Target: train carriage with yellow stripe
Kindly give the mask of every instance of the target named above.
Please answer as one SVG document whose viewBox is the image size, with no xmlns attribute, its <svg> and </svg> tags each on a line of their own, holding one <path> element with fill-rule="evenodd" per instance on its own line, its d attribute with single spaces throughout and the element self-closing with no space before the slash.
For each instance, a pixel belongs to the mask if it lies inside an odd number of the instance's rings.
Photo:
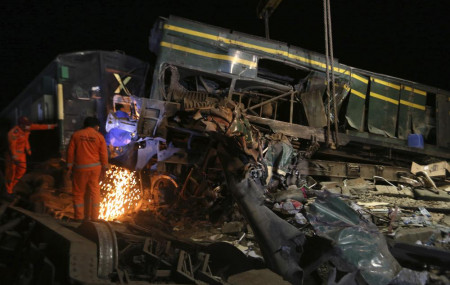
<svg viewBox="0 0 450 285">
<path fill-rule="evenodd" d="M 326 141 L 326 122 L 338 119 L 338 130 L 341 146 L 361 143 L 382 149 L 392 149 L 407 153 L 412 152 L 450 158 L 449 92 L 421 84 L 348 66 L 335 59 L 327 68 L 334 73 L 336 90 L 329 103 L 326 92 L 326 75 L 327 63 L 324 55 L 287 44 L 177 17 L 159 19 L 151 31 L 150 50 L 157 55 L 150 98 L 173 101 L 176 93 L 179 101 L 185 94 L 201 93 L 207 96 L 225 96 L 242 105 L 250 122 L 276 132 L 282 132 L 290 136 L 307 139 L 313 135 L 320 141 Z M 423 136 L 425 143 L 423 148 L 412 147 L 408 142 L 408 135 Z M 333 108 L 333 99 L 337 103 L 335 119 Z M 328 112 L 328 102 L 331 107 Z"/>
</svg>

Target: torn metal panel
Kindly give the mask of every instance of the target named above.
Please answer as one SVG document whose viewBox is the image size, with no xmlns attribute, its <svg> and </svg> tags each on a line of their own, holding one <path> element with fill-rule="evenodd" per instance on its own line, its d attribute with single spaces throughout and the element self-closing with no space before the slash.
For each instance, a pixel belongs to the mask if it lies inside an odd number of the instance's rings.
<svg viewBox="0 0 450 285">
<path fill-rule="evenodd" d="M 379 134 L 391 137 L 396 137 L 397 116 L 399 101 L 400 85 L 396 84 L 377 78 L 371 76 L 370 83 L 370 96 L 368 114 L 368 128 L 370 133 Z"/>
<path fill-rule="evenodd" d="M 144 139 L 146 140 L 138 141 L 139 145 L 137 157 L 137 160 L 135 168 L 136 170 L 140 170 L 144 168 L 148 163 L 153 156 L 157 154 L 159 147 L 159 142 L 158 140 L 148 139 Z"/>
<path fill-rule="evenodd" d="M 347 99 L 350 93 L 350 89 L 349 85 L 350 83 L 350 79 L 342 79 L 336 82 L 335 83 L 335 96 L 336 97 L 332 98 L 331 104 L 333 104 L 332 100 L 336 100 L 337 108 L 338 121 L 340 124 L 339 119 L 342 109 L 346 109 L 347 107 L 345 103 L 348 101 Z"/>
<path fill-rule="evenodd" d="M 312 72 L 307 78 L 307 84 L 305 92 L 303 92 L 303 86 L 297 86 L 296 90 L 300 93 L 300 97 L 302 101 L 303 107 L 307 121 L 303 124 L 308 124 L 309 126 L 314 127 L 320 128 L 326 126 L 327 122 L 326 114 L 326 110 L 324 104 L 324 95 L 326 91 L 326 79 L 325 74 L 317 72 Z"/>
<path fill-rule="evenodd" d="M 325 112 L 325 108 L 322 99 L 322 94 L 320 90 L 314 90 L 314 91 L 302 93 L 301 96 L 302 101 L 308 122 L 311 127 L 319 128 L 323 127 L 327 125 L 327 121 Z"/>
<path fill-rule="evenodd" d="M 426 108 L 427 94 L 425 91 L 408 86 L 402 85 L 400 93 L 399 109 L 398 120 L 398 137 L 402 139 L 407 139 L 408 135 L 412 132 L 416 134 L 422 134 L 425 138 L 428 134 L 429 130 L 425 120 L 424 119 L 426 115 Z"/>
<path fill-rule="evenodd" d="M 366 110 L 366 96 L 368 89 L 369 84 L 368 78 L 362 75 L 355 73 L 351 74 L 350 88 L 351 88 L 350 92 L 349 101 L 347 107 L 346 118 L 349 125 L 359 131 L 364 131 L 364 126 Z"/>
<path fill-rule="evenodd" d="M 165 118 L 173 116 L 180 108 L 180 103 L 162 101 L 158 100 L 142 98 L 138 98 L 136 101 L 140 111 L 140 115 L 139 120 L 137 126 L 137 132 L 140 136 L 147 137 L 152 137 L 156 135 L 157 128 L 164 123 Z M 158 134 L 158 135 L 165 138 L 165 132 Z"/>
<path fill-rule="evenodd" d="M 353 265 L 359 269 L 362 276 L 368 284 L 387 284 L 400 272 L 401 267 L 389 252 L 386 242 L 384 238 L 375 225 L 360 218 L 356 212 L 340 199 L 332 196 L 328 191 L 317 197 L 314 203 L 310 205 L 307 212 L 308 218 L 318 235 L 333 240 L 340 251 L 339 255 L 347 262 Z"/>
</svg>

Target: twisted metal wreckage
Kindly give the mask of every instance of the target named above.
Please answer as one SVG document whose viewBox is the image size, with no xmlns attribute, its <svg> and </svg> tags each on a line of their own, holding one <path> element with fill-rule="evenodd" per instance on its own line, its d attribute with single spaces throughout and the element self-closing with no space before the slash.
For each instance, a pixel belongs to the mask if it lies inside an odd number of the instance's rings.
<svg viewBox="0 0 450 285">
<path fill-rule="evenodd" d="M 33 284 L 136 284 L 165 283 L 252 284 L 258 282 L 273 284 L 419 284 L 448 282 L 450 266 L 449 241 L 450 226 L 448 213 L 450 197 L 445 162 L 423 166 L 416 164 L 410 169 L 412 159 L 423 164 L 449 158 L 448 139 L 444 134 L 449 117 L 431 111 L 441 101 L 440 110 L 448 109 L 448 93 L 411 82 L 348 67 L 336 62 L 337 78 L 336 111 L 325 97 L 323 58 L 319 55 L 282 44 L 174 17 L 157 22 L 150 38 L 150 48 L 158 54 L 150 99 L 126 94 L 105 100 L 110 109 L 114 102 L 126 103 L 134 120 L 117 119 L 111 111 L 105 121 L 105 132 L 117 128 L 130 133 L 133 141 L 111 151 L 115 172 L 121 167 L 137 171 L 137 181 L 122 188 L 139 188 L 119 217 L 104 216 L 110 221 L 75 223 L 70 220 L 72 203 L 59 162 L 51 161 L 37 171 L 27 174 L 15 190 L 22 198 L 0 207 L 0 241 L 2 253 L 2 271 L 10 283 Z M 425 136 L 426 148 L 411 148 L 405 141 L 410 133 Z M 330 121 L 338 120 L 340 129 L 327 133 L 325 128 Z M 332 141 L 338 142 L 338 150 L 326 147 Z M 273 64 L 281 62 L 288 64 L 281 69 Z M 118 91 L 128 93 L 123 82 Z M 106 194 L 117 189 L 102 187 Z M 107 185 L 113 179 L 111 174 L 103 183 Z M 75 105 L 73 98 L 63 103 Z M 418 115 L 425 115 L 426 120 L 417 120 Z"/>
</svg>

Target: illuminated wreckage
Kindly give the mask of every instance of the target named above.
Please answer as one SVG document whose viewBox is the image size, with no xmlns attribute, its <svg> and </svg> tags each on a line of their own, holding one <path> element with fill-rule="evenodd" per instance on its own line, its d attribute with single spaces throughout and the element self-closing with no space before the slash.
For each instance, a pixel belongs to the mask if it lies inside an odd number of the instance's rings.
<svg viewBox="0 0 450 285">
<path fill-rule="evenodd" d="M 105 222 L 85 222 L 80 225 L 64 220 L 64 211 L 70 211 L 71 202 L 52 211 L 55 216 L 59 214 L 62 221 L 4 204 L 0 232 L 21 232 L 19 236 L 2 236 L 2 242 L 12 250 L 18 244 L 25 242 L 23 235 L 27 236 L 25 253 L 31 257 L 20 261 L 22 268 L 33 267 L 27 272 L 16 272 L 15 277 L 29 275 L 30 284 L 50 284 L 48 280 L 89 284 L 147 284 L 164 282 L 202 284 L 245 284 L 249 280 L 279 284 L 315 284 L 326 281 L 332 284 L 384 284 L 404 278 L 423 279 L 423 273 L 402 267 L 389 251 L 387 242 L 376 226 L 335 194 L 325 191 L 312 190 L 317 183 L 305 173 L 305 161 L 315 153 L 317 146 L 312 140 L 303 149 L 295 146 L 296 141 L 281 134 L 265 132 L 249 122 L 242 107 L 219 93 L 214 94 L 187 90 L 179 85 L 170 85 L 167 90 L 172 93 L 174 99 L 170 101 L 131 97 L 135 120 L 117 118 L 113 113 L 109 114 L 105 128 L 108 133 L 115 129 L 129 133 L 125 138 L 130 141 L 115 147 L 116 156 L 110 160 L 114 165 L 102 183 L 103 199 L 100 216 Z M 427 262 L 442 269 L 449 265 L 449 259 L 438 251 L 436 260 Z M 398 249 L 397 256 L 408 255 L 412 249 Z M 414 266 L 421 262 L 412 258 Z"/>
<path fill-rule="evenodd" d="M 446 273 L 450 267 L 449 251 L 407 243 L 388 243 L 374 222 L 392 230 L 401 215 L 396 206 L 384 215 L 369 214 L 349 199 L 358 191 L 378 186 L 395 197 L 414 197 L 410 189 L 428 192 L 432 189 L 440 199 L 448 197 L 438 190 L 426 172 L 420 170 L 413 176 L 405 166 L 411 161 L 411 150 L 425 157 L 434 154 L 441 159 L 449 156 L 438 148 L 412 149 L 388 135 L 393 124 L 372 116 L 388 117 L 371 110 L 390 102 L 369 101 L 369 118 L 363 111 L 367 102 L 358 101 L 368 93 L 390 95 L 397 80 L 341 65 L 342 75 L 336 82 L 336 108 L 341 126 L 348 121 L 355 130 L 364 130 L 365 122 L 375 134 L 388 134 L 387 138 L 356 131 L 336 134 L 343 148 L 334 151 L 320 146 L 328 142 L 324 130 L 328 119 L 336 117 L 325 109 L 325 93 L 324 76 L 320 56 L 310 53 L 307 63 L 289 62 L 298 68 L 294 78 L 263 70 L 264 54 L 276 44 L 259 39 L 256 43 L 269 45 L 262 50 L 255 43 L 236 48 L 242 42 L 229 40 L 216 45 L 203 33 L 190 31 L 204 25 L 173 17 L 170 24 L 155 25 L 150 44 L 159 49 L 150 99 L 137 96 L 120 96 L 120 103 L 127 103 L 130 118 L 120 118 L 112 112 L 107 115 L 104 127 L 113 166 L 102 183 L 101 222 L 74 223 L 69 218 L 73 207 L 69 191 L 51 191 L 58 185 L 65 185 L 53 177 L 62 177 L 60 164 L 46 166 L 47 174 L 27 175 L 22 182 L 32 188 L 24 199 L 2 204 L 0 212 L 0 256 L 8 283 L 35 284 L 146 284 L 156 283 L 211 284 L 250 284 L 249 280 L 263 284 L 403 284 L 407 280 L 414 284 L 422 284 L 429 276 L 424 267 Z M 194 48 L 206 50 L 200 54 L 228 53 L 214 58 L 199 58 L 183 53 L 196 52 Z M 428 130 L 427 122 L 410 122 L 405 119 L 405 125 L 413 124 L 418 129 Z M 376 178 L 385 180 L 393 185 L 370 185 L 366 181 Z M 425 213 L 412 221 L 424 225 L 429 221 Z M 446 143 L 443 130 L 436 135 L 438 144 Z M 254 40 L 246 35 L 226 34 L 241 40 Z M 290 55 L 300 59 L 303 51 L 293 49 Z M 391 90 L 383 87 L 387 80 L 392 80 Z M 221 58 L 232 58 L 231 64 Z M 407 150 L 406 156 L 395 156 Z M 391 163 L 394 157 L 401 165 Z M 397 116 L 397 108 L 389 117 Z M 14 261 L 7 260 L 15 252 Z M 270 56 L 284 57 L 285 53 Z M 396 188 L 391 193 L 388 186 Z"/>
</svg>

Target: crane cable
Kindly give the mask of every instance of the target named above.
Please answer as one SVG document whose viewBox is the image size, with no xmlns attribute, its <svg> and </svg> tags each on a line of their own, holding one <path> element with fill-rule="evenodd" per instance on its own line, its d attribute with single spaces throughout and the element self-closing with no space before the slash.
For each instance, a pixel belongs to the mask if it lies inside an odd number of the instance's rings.
<svg viewBox="0 0 450 285">
<path fill-rule="evenodd" d="M 330 0 L 324 0 L 324 13 L 325 47 L 326 62 L 327 98 L 328 99 L 327 106 L 327 142 L 329 147 L 334 149 L 339 145 L 338 136 L 338 127 L 336 99 L 334 70 L 334 66 L 333 45 L 332 38 L 331 15 Z M 335 134 L 335 144 L 332 140 L 331 133 L 331 93 L 333 97 L 333 106 Z M 330 90 L 330 64 L 331 66 L 331 82 L 332 90 Z"/>
<path fill-rule="evenodd" d="M 330 88 L 329 84 L 330 80 L 330 76 L 328 67 L 329 65 L 329 54 L 328 35 L 327 6 L 327 0 L 323 0 L 324 18 L 324 22 L 325 42 L 325 46 L 326 68 L 326 85 L 327 91 L 326 89 L 327 95 L 327 144 L 329 147 L 332 143 L 331 139 L 330 120 Z"/>
</svg>

